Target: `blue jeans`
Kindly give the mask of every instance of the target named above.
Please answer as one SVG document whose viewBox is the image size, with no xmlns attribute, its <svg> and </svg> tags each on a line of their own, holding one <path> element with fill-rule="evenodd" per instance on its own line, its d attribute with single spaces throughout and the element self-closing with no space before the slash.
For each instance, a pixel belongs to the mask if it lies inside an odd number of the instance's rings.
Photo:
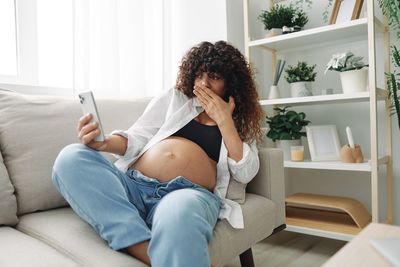
<svg viewBox="0 0 400 267">
<path fill-rule="evenodd" d="M 218 197 L 206 189 L 193 183 L 180 175 L 168 182 L 162 183 L 155 179 L 149 178 L 134 170 L 129 170 L 125 173 L 118 169 L 98 152 L 80 144 L 74 144 L 66 147 L 61 151 L 56 160 L 53 169 L 53 182 L 59 191 L 78 215 L 92 226 L 95 230 L 115 251 L 150 239 L 148 253 L 153 267 L 210 266 L 208 246 L 213 234 L 213 229 L 217 221 L 221 203 Z"/>
</svg>

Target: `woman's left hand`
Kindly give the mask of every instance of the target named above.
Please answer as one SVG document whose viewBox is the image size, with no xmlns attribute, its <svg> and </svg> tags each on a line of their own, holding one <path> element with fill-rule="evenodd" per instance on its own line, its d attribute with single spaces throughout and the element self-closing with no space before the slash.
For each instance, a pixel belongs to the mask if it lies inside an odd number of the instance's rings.
<svg viewBox="0 0 400 267">
<path fill-rule="evenodd" d="M 216 122 L 218 126 L 222 126 L 226 122 L 232 119 L 232 114 L 235 107 L 234 99 L 231 95 L 229 98 L 229 102 L 224 101 L 222 98 L 207 87 L 202 85 L 196 85 L 193 92 L 197 97 L 200 103 L 210 118 Z"/>
</svg>

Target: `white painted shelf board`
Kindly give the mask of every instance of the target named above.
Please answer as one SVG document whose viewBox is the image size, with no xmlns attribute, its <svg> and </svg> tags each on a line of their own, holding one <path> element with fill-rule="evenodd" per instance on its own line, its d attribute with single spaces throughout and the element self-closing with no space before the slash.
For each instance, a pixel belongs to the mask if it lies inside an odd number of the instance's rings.
<svg viewBox="0 0 400 267">
<path fill-rule="evenodd" d="M 360 19 L 354 20 L 347 22 L 324 26 L 293 33 L 271 37 L 252 41 L 249 42 L 249 47 L 253 47 L 262 46 L 279 51 L 284 50 L 301 50 L 308 46 L 312 45 L 312 46 L 316 45 L 320 47 L 336 42 L 337 40 L 352 39 L 358 39 L 362 38 L 365 39 L 368 35 L 367 18 L 362 18 Z"/>
<path fill-rule="evenodd" d="M 348 234 L 347 234 L 329 231 L 327 231 L 316 229 L 311 228 L 303 227 L 287 224 L 285 230 L 287 231 L 294 232 L 311 235 L 317 236 L 334 239 L 346 241 L 349 241 L 356 236 Z"/>
<path fill-rule="evenodd" d="M 359 171 L 370 172 L 371 170 L 370 160 L 368 160 L 363 163 L 344 163 L 340 161 L 314 161 L 314 162 L 309 159 L 305 159 L 304 161 L 298 162 L 287 160 L 284 161 L 284 167 L 287 168 L 311 169 L 339 170 L 350 171 Z M 378 165 L 386 165 L 389 161 L 389 156 L 385 155 L 378 158 Z"/>
<path fill-rule="evenodd" d="M 352 94 L 339 94 L 323 95 L 319 95 L 303 97 L 289 98 L 267 99 L 260 100 L 259 102 L 261 106 L 280 105 L 306 105 L 321 104 L 338 103 L 361 102 L 368 102 L 370 99 L 370 91 L 366 91 Z M 378 88 L 376 89 L 379 100 L 384 100 L 387 96 L 387 91 Z"/>
<path fill-rule="evenodd" d="M 355 171 L 360 171 L 369 172 L 371 171 L 371 167 L 369 163 L 370 162 L 358 163 L 345 163 L 338 161 L 324 161 L 314 162 L 308 159 L 309 160 L 305 159 L 307 160 L 300 162 L 288 161 L 284 161 L 284 167 L 289 168 L 293 168 L 316 169 L 334 170 Z"/>
</svg>

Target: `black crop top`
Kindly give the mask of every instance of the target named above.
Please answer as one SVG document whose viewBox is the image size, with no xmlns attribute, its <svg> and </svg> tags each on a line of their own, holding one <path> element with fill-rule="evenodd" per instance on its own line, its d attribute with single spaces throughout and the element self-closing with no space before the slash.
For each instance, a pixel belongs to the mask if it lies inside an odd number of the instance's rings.
<svg viewBox="0 0 400 267">
<path fill-rule="evenodd" d="M 206 125 L 200 123 L 193 119 L 187 124 L 182 128 L 173 134 L 171 136 L 176 136 L 183 137 L 192 141 L 201 147 L 207 154 L 210 158 L 218 162 L 222 138 L 222 136 L 217 125 L 214 126 Z"/>
</svg>

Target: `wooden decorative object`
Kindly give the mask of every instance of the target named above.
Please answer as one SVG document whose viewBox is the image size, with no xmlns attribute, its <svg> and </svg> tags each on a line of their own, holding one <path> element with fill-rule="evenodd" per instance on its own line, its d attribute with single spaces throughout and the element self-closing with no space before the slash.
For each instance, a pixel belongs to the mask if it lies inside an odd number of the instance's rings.
<svg viewBox="0 0 400 267">
<path fill-rule="evenodd" d="M 357 200 L 350 198 L 300 193 L 299 193 L 286 197 L 286 224 L 319 229 L 327 231 L 331 231 L 349 234 L 357 234 L 363 228 L 371 222 L 372 218 L 366 208 Z"/>
<path fill-rule="evenodd" d="M 362 151 L 360 145 L 356 144 L 355 143 L 355 148 L 351 148 L 348 143 L 340 149 L 340 154 L 342 162 L 347 163 L 363 163 L 364 161 L 364 159 Z"/>
</svg>

